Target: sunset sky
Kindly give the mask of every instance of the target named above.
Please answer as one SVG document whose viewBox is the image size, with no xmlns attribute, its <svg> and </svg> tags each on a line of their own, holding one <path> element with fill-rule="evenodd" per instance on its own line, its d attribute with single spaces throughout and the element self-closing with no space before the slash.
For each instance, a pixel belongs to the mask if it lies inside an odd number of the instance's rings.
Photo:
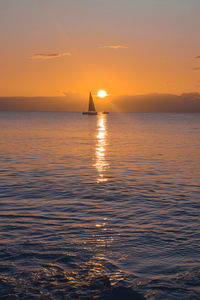
<svg viewBox="0 0 200 300">
<path fill-rule="evenodd" d="M 0 96 L 62 96 L 66 93 L 87 94 L 90 89 L 95 92 L 99 89 L 104 89 L 112 95 L 158 93 L 178 93 L 200 91 L 200 40 L 199 36 L 200 20 L 200 0 L 194 0 L 0 0 L 0 7 Z"/>
</svg>

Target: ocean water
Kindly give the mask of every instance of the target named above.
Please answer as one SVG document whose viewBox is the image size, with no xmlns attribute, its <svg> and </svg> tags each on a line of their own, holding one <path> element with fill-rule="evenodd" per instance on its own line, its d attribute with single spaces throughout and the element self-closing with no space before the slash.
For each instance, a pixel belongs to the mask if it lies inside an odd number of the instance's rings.
<svg viewBox="0 0 200 300">
<path fill-rule="evenodd" d="M 106 279 L 112 287 L 118 286 L 131 287 L 149 300 L 168 299 L 200 299 L 200 132 L 200 114 L 168 114 L 112 113 L 108 115 L 86 116 L 79 113 L 15 112 L 0 112 L 0 299 L 108 299 L 104 288 Z"/>
</svg>

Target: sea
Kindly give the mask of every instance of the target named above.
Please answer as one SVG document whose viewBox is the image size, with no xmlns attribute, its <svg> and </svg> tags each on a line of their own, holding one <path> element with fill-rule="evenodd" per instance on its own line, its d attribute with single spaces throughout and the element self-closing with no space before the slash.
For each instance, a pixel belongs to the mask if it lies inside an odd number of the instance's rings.
<svg viewBox="0 0 200 300">
<path fill-rule="evenodd" d="M 90 116 L 75 112 L 0 112 L 0 299 L 103 299 L 136 299 L 127 297 L 113 298 L 113 290 L 132 290 L 149 300 L 189 300 L 200 299 L 200 114 L 136 113 L 113 113 Z"/>
</svg>

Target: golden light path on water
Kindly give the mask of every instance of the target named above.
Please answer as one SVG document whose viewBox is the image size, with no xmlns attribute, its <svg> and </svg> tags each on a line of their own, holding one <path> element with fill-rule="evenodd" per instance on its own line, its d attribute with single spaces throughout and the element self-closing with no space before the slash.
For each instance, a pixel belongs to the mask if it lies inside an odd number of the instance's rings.
<svg viewBox="0 0 200 300">
<path fill-rule="evenodd" d="M 95 165 L 98 172 L 98 176 L 97 181 L 99 183 L 108 181 L 108 180 L 105 176 L 105 172 L 109 165 L 108 164 L 106 160 L 106 150 L 107 142 L 106 138 L 107 136 L 106 119 L 106 115 L 102 114 L 101 114 L 98 115 L 97 126 L 97 132 L 96 139 L 97 137 L 96 149 L 96 153 L 95 151 L 96 156 L 96 160 Z"/>
<path fill-rule="evenodd" d="M 95 247 L 100 250 L 92 258 L 90 262 L 90 277 L 102 276 L 102 274 L 107 274 L 107 270 L 105 267 L 108 263 L 111 264 L 111 262 L 108 257 L 108 250 L 111 246 L 113 242 L 113 237 L 112 230 L 109 226 L 109 220 L 106 216 L 98 219 L 95 225 L 95 232 L 92 236 L 93 242 L 95 241 Z M 106 153 L 108 144 L 107 123 L 107 115 L 103 114 L 98 114 L 97 121 L 96 145 L 95 150 L 95 166 L 97 170 L 98 175 L 97 176 L 97 183 L 101 184 L 108 181 L 106 174 L 107 169 L 109 168 L 109 164 L 106 158 Z M 112 271 L 112 275 L 113 276 L 109 275 L 110 281 L 114 284 L 120 281 L 124 280 L 124 273 L 117 269 L 114 271 Z"/>
<path fill-rule="evenodd" d="M 108 273 L 105 267 L 107 263 L 111 263 L 107 256 L 109 247 L 111 247 L 113 240 L 112 229 L 108 227 L 109 219 L 106 217 L 101 217 L 97 219 L 94 230 L 94 234 L 92 234 L 92 240 L 96 248 L 100 250 L 94 255 L 90 261 L 90 278 L 103 275 Z M 107 131 L 107 115 L 103 114 L 98 114 L 97 119 L 96 145 L 95 148 L 95 162 L 94 166 L 96 167 L 98 175 L 97 176 L 97 183 L 103 183 L 108 181 L 106 174 L 107 169 L 109 168 L 109 164 L 106 158 L 106 152 L 108 144 Z M 121 280 L 125 279 L 122 271 L 117 269 L 112 272 L 112 277 L 110 274 L 110 281 L 114 284 Z"/>
</svg>

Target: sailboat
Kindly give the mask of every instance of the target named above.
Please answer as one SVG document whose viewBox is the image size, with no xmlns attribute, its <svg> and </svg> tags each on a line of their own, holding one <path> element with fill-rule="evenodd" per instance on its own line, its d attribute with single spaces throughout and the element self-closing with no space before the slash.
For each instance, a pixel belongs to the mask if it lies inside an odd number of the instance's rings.
<svg viewBox="0 0 200 300">
<path fill-rule="evenodd" d="M 83 112 L 82 114 L 91 115 L 97 115 L 97 114 L 94 103 L 93 98 L 91 93 L 90 91 L 89 98 L 89 102 L 88 111 L 87 112 Z"/>
</svg>

